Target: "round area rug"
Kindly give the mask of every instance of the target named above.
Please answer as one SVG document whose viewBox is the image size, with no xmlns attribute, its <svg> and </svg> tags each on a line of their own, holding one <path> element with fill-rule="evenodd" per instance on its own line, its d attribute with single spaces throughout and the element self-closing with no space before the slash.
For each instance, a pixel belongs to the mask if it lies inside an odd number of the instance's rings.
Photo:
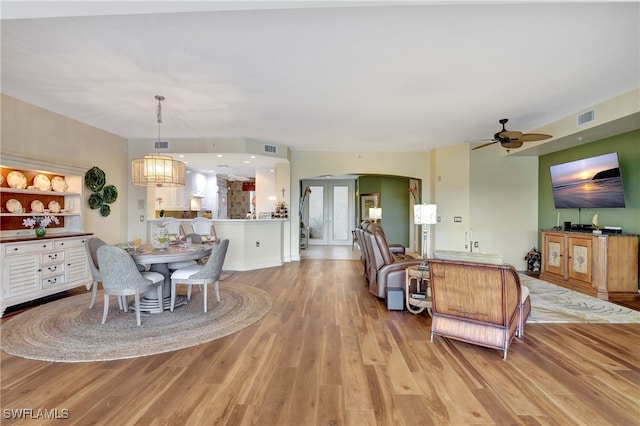
<svg viewBox="0 0 640 426">
<path fill-rule="evenodd" d="M 205 343 L 234 333 L 258 321 L 271 310 L 272 302 L 271 296 L 263 290 L 240 284 L 227 284 L 220 282 L 221 303 L 216 302 L 213 286 L 208 289 L 208 313 L 203 312 L 203 293 L 201 287 L 194 286 L 191 301 L 185 305 L 175 308 L 173 313 L 168 310 L 161 314 L 141 314 L 141 327 L 137 326 L 135 312 L 130 309 L 127 313 L 118 310 L 118 304 L 115 295 L 110 298 L 109 311 L 106 323 L 102 326 L 103 294 L 99 291 L 94 307 L 89 311 L 90 293 L 66 298 L 48 303 L 29 310 L 5 321 L 0 327 L 1 340 L 0 348 L 9 354 L 30 359 L 59 362 L 81 362 L 102 361 L 132 358 L 173 351 Z"/>
</svg>

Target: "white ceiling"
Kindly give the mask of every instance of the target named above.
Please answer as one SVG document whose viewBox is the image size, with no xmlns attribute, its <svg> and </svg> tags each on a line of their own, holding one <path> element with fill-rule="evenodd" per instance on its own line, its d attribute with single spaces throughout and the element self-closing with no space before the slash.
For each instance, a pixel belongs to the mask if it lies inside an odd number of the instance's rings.
<svg viewBox="0 0 640 426">
<path fill-rule="evenodd" d="M 1 89 L 3 93 L 129 139 L 157 137 L 155 94 L 164 94 L 162 138 L 251 138 L 289 146 L 292 151 L 427 151 L 439 146 L 489 138 L 500 129 L 499 118 L 509 118 L 508 130 L 531 131 L 640 86 L 640 2 L 619 2 L 430 2 L 324 2 L 314 1 L 282 2 L 121 2 L 2 2 Z"/>
</svg>

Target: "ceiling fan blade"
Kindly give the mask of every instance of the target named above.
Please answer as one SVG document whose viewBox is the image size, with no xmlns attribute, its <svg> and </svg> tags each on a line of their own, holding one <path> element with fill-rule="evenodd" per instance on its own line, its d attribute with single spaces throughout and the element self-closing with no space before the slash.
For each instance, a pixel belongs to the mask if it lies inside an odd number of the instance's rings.
<svg viewBox="0 0 640 426">
<path fill-rule="evenodd" d="M 491 141 L 493 142 L 486 143 L 473 148 L 471 149 L 474 150 L 479 149 L 487 146 L 492 145 L 498 141 Z"/>
<path fill-rule="evenodd" d="M 548 139 L 552 137 L 551 135 L 534 133 L 527 133 L 522 135 L 521 140 L 524 142 L 528 142 L 544 140 Z"/>
<path fill-rule="evenodd" d="M 512 140 L 510 141 L 501 143 L 502 147 L 507 148 L 518 148 L 522 146 L 523 145 L 523 141 L 519 140 Z"/>
</svg>

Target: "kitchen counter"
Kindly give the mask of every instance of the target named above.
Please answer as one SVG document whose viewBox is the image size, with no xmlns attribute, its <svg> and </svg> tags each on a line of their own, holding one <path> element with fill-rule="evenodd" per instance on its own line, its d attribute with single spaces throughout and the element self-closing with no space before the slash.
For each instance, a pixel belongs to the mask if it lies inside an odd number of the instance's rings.
<svg viewBox="0 0 640 426">
<path fill-rule="evenodd" d="M 229 239 L 230 243 L 224 263 L 224 270 L 244 271 L 279 266 L 284 263 L 283 251 L 284 241 L 283 235 L 284 231 L 284 224 L 289 219 L 211 219 L 219 239 Z M 148 220 L 148 241 L 155 228 L 163 219 Z M 187 228 L 192 219 L 180 219 L 184 226 Z"/>
</svg>

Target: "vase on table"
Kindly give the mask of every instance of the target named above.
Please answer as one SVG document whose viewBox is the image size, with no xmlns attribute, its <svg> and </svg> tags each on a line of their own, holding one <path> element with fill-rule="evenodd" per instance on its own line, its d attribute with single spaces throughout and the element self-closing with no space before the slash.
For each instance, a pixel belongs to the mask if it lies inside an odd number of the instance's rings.
<svg viewBox="0 0 640 426">
<path fill-rule="evenodd" d="M 158 225 L 153 234 L 152 239 L 152 245 L 154 249 L 158 249 L 162 250 L 167 248 L 169 245 L 169 233 L 166 228 L 162 225 Z"/>
<path fill-rule="evenodd" d="M 46 234 L 46 228 L 42 227 L 38 227 L 34 229 L 36 230 L 35 231 L 36 237 L 44 237 Z"/>
</svg>

